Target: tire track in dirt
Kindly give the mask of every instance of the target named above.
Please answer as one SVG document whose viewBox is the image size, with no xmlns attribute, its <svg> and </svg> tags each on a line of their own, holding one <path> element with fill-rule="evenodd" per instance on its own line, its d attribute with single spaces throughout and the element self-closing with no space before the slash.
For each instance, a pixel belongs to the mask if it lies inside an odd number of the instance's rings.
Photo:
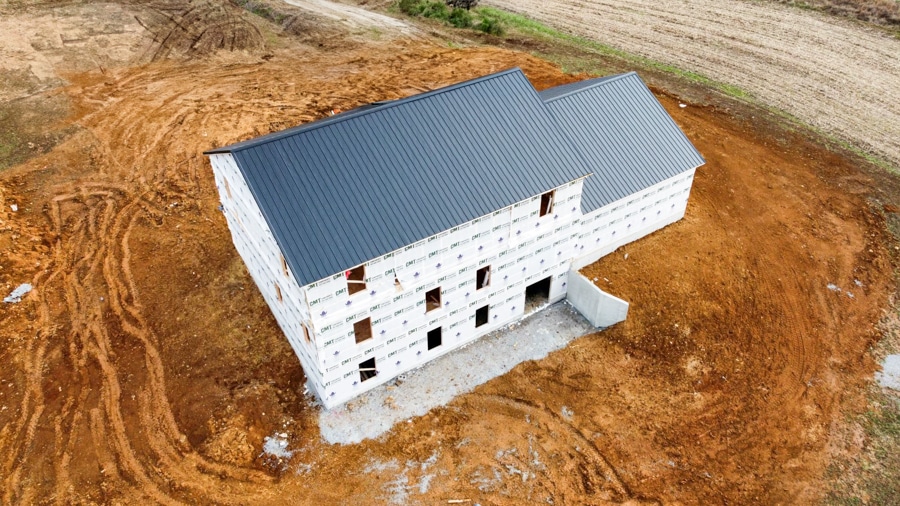
<svg viewBox="0 0 900 506">
<path fill-rule="evenodd" d="M 59 343 L 49 339 L 31 340 L 27 349 L 26 373 L 29 379 L 19 418 L 5 464 L 4 503 L 30 502 L 35 488 L 21 488 L 21 475 L 29 458 L 37 427 L 45 416 L 42 369 L 49 344 L 62 345 L 70 350 L 72 369 L 77 375 L 92 363 L 98 366 L 101 378 L 99 408 L 86 405 L 85 381 L 77 381 L 60 412 L 53 417 L 57 460 L 55 464 L 57 493 L 65 498 L 72 485 L 67 469 L 76 449 L 71 438 L 78 424 L 89 419 L 96 441 L 102 444 L 116 470 L 104 466 L 104 472 L 124 477 L 138 496 L 162 504 L 174 504 L 166 482 L 176 479 L 179 486 L 194 489 L 204 497 L 223 503 L 241 502 L 232 495 L 219 493 L 215 484 L 224 476 L 253 483 L 269 483 L 269 477 L 261 473 L 214 463 L 200 457 L 190 449 L 173 418 L 165 390 L 162 361 L 157 348 L 158 339 L 148 330 L 138 310 L 126 301 L 136 299 L 124 278 L 131 277 L 127 251 L 128 236 L 135 223 L 144 217 L 143 201 L 122 185 L 83 185 L 76 188 L 59 188 L 57 197 L 53 198 L 51 213 L 59 239 L 55 250 L 56 270 L 45 279 L 36 279 L 44 288 L 39 294 L 52 293 L 58 281 L 64 285 L 65 315 L 55 315 L 51 324 L 49 303 L 41 297 L 41 328 L 60 326 L 60 316 L 67 317 L 68 343 Z M 143 347 L 147 377 L 137 402 L 142 433 L 153 455 L 139 455 L 132 442 L 136 434 L 127 427 L 122 403 L 123 393 L 115 350 L 117 346 L 110 335 L 110 318 L 126 333 L 138 339 Z M 105 315 L 107 298 L 111 315 Z"/>
<path fill-rule="evenodd" d="M 13 504 L 11 491 L 18 486 L 23 468 L 24 457 L 33 441 L 35 432 L 44 410 L 43 401 L 43 392 L 40 386 L 43 358 L 46 354 L 47 340 L 40 338 L 43 332 L 39 332 L 34 338 L 28 340 L 25 351 L 23 372 L 26 378 L 25 392 L 20 407 L 20 415 L 13 425 L 10 435 L 9 426 L 3 428 L 4 434 L 0 434 L 0 448 L 6 457 L 3 468 L 4 483 L 3 504 Z M 40 329 L 52 329 L 49 319 L 49 312 L 44 304 L 40 304 Z M 34 283 L 49 281 L 58 275 L 58 271 L 48 275 L 46 281 L 41 273 L 34 277 Z M 10 443 L 8 447 L 1 443 Z"/>
<path fill-rule="evenodd" d="M 264 46 L 264 36 L 257 26 L 241 17 L 247 13 L 230 3 L 212 0 L 194 0 L 187 3 L 169 0 L 155 0 L 149 3 L 150 13 L 144 16 L 134 16 L 139 24 L 152 34 L 154 44 L 148 48 L 146 55 L 152 62 L 172 57 L 201 56 L 222 49 L 230 51 L 259 49 Z"/>
<path fill-rule="evenodd" d="M 802 121 L 900 166 L 900 40 L 881 30 L 815 12 L 766 3 L 744 1 L 688 0 L 677 2 L 655 2 L 648 0 L 626 0 L 581 2 L 489 0 L 486 4 L 521 14 L 574 34 L 635 54 L 707 76 L 713 80 L 738 86 L 766 105 L 788 112 Z"/>
<path fill-rule="evenodd" d="M 45 211 L 54 240 L 47 276 L 40 279 L 35 296 L 45 315 L 38 324 L 44 333 L 59 329 L 51 338 L 29 342 L 24 352 L 29 379 L 18 422 L 8 430 L 15 437 L 3 438 L 5 459 L 4 503 L 36 498 L 39 489 L 27 485 L 40 467 L 42 452 L 34 447 L 34 432 L 46 426 L 54 436 L 43 444 L 52 446 L 51 472 L 57 497 L 84 494 L 84 468 L 96 466 L 102 496 L 82 496 L 108 499 L 120 497 L 166 504 L 198 497 L 224 504 L 241 503 L 271 495 L 272 476 L 251 468 L 216 462 L 196 452 L 178 426 L 166 391 L 165 368 L 159 340 L 145 314 L 135 276 L 130 242 L 138 229 L 166 222 L 172 201 L 190 206 L 211 190 L 196 176 L 207 161 L 198 155 L 196 142 L 182 142 L 205 132 L 256 132 L 259 124 L 271 129 L 317 118 L 332 109 L 404 94 L 397 88 L 394 68 L 417 60 L 442 77 L 435 83 L 425 80 L 411 86 L 425 89 L 459 79 L 444 70 L 444 65 L 467 58 L 453 51 L 441 50 L 424 55 L 441 57 L 422 61 L 422 55 L 382 57 L 387 63 L 381 75 L 345 74 L 346 93 L 328 93 L 317 84 L 327 81 L 334 62 L 322 62 L 319 71 L 299 77 L 291 64 L 265 68 L 257 64 L 201 64 L 198 69 L 209 76 L 210 87 L 196 87 L 198 67 L 159 63 L 132 70 L 115 70 L 78 81 L 70 89 L 84 133 L 79 141 L 88 143 L 91 176 L 52 187 Z M 342 65 L 361 67 L 366 60 L 351 54 Z M 490 60 L 491 50 L 475 57 Z M 45 398 L 46 392 L 58 389 L 60 394 Z M 209 100 L 210 95 L 227 96 L 225 100 Z M 303 93 L 298 96 L 296 82 L 301 80 Z M 85 453 L 86 436 L 94 442 Z M 41 368 L 48 355 L 56 359 Z"/>
<path fill-rule="evenodd" d="M 81 256 L 88 265 L 87 271 L 82 278 L 77 275 L 83 269 L 73 268 L 68 278 L 71 288 L 68 292 L 70 323 L 73 333 L 81 337 L 84 363 L 95 362 L 103 376 L 100 391 L 101 416 L 96 420 L 104 426 L 106 443 L 114 456 L 120 473 L 134 481 L 144 497 L 158 503 L 169 504 L 173 503 L 154 481 L 140 461 L 125 432 L 125 424 L 120 401 L 122 394 L 118 371 L 114 364 L 113 345 L 103 321 L 103 297 L 93 297 L 94 293 L 106 293 L 102 286 L 96 287 L 96 279 L 110 253 L 108 247 L 109 227 L 117 213 L 118 201 L 127 194 L 120 188 L 105 188 L 101 186 L 79 188 L 76 194 L 54 199 L 54 203 L 59 206 L 70 201 L 79 203 L 87 209 L 81 213 L 87 217 L 86 226 L 87 234 L 77 242 L 65 242 L 64 229 L 56 231 L 62 239 L 59 246 L 68 245 L 74 250 L 69 252 Z M 69 461 L 72 453 L 63 453 L 63 459 Z M 87 245 L 87 251 L 81 250 L 80 245 Z M 61 481 L 60 486 L 67 488 L 67 484 Z"/>
<path fill-rule="evenodd" d="M 582 434 L 575 424 L 561 417 L 546 407 L 500 395 L 490 394 L 471 394 L 463 398 L 469 412 L 487 412 L 507 418 L 507 426 L 526 425 L 518 430 L 509 430 L 522 438 L 523 433 L 528 436 L 528 448 L 524 451 L 499 451 L 498 462 L 517 472 L 537 472 L 541 474 L 539 481 L 555 501 L 613 505 L 659 505 L 657 501 L 637 498 L 623 482 L 616 471 L 593 442 Z M 562 461 L 557 460 L 560 454 L 566 454 Z M 572 496 L 572 491 L 578 491 L 578 495 Z M 523 475 L 524 482 L 527 476 Z"/>
<path fill-rule="evenodd" d="M 783 301 L 779 291 L 810 291 L 804 284 L 761 282 L 745 274 L 774 265 L 781 278 L 799 276 L 778 266 L 797 263 L 818 290 L 825 266 L 785 257 L 760 263 L 729 241 L 737 230 L 765 231 L 744 236 L 744 242 L 769 251 L 806 233 L 805 210 L 819 217 L 823 202 L 808 198 L 829 188 L 775 191 L 788 202 L 809 201 L 809 209 L 788 213 L 788 223 L 759 222 L 759 216 L 784 216 L 783 208 L 754 212 L 764 193 L 756 166 L 734 163 L 734 152 L 755 160 L 772 151 L 765 141 L 742 145 L 704 122 L 725 120 L 701 107 L 681 112 L 713 168 L 698 172 L 697 195 L 684 222 L 665 230 L 673 244 L 652 255 L 654 240 L 632 248 L 628 262 L 607 261 L 602 275 L 615 279 L 614 292 L 638 294 L 629 325 L 533 364 L 527 375 L 512 373 L 483 389 L 498 396 L 467 395 L 440 413 L 441 422 L 420 419 L 399 427 L 386 440 L 339 448 L 322 446 L 302 397 L 255 396 L 257 378 L 279 393 L 301 385 L 296 369 L 239 371 L 229 359 L 265 342 L 271 351 L 279 330 L 273 324 L 255 333 L 265 309 L 258 296 L 229 300 L 234 295 L 202 289 L 210 274 L 220 277 L 211 286 L 243 290 L 250 278 L 238 271 L 224 223 L 214 214 L 217 198 L 207 162 L 199 151 L 325 116 L 330 110 L 405 95 L 520 64 L 535 81 L 561 85 L 565 77 L 520 54 L 393 46 L 342 55 L 275 52 L 274 57 L 222 55 L 177 66 L 163 62 L 99 75 L 75 76 L 69 90 L 84 132 L 73 148 L 59 146 L 55 166 L 72 165 L 49 184 L 37 176 L 32 184 L 45 192 L 47 229 L 57 236 L 34 295 L 46 312 L 37 325 L 48 344 L 42 352 L 29 336 L 12 357 L 28 365 L 33 378 L 15 385 L 28 395 L 16 398 L 20 411 L 0 436 L 0 474 L 9 468 L 17 477 L 2 482 L 4 502 L 50 502 L 64 496 L 87 502 L 330 503 L 355 495 L 365 502 L 384 480 L 362 468 L 372 456 L 423 462 L 444 442 L 436 468 L 418 473 L 434 482 L 422 499 L 446 500 L 461 491 L 483 503 L 515 504 L 550 493 L 558 503 L 638 503 L 641 494 L 662 499 L 749 502 L 756 495 L 775 503 L 798 497 L 779 490 L 814 483 L 815 464 L 785 470 L 798 459 L 818 462 L 822 455 L 815 443 L 797 443 L 801 429 L 813 433 L 817 406 L 831 416 L 830 393 L 811 389 L 802 409 L 786 409 L 778 425 L 762 416 L 769 403 L 790 405 L 823 366 L 821 355 L 831 352 L 847 360 L 863 333 L 831 329 L 816 336 L 820 306 L 795 293 Z M 225 347 L 191 357 L 215 363 L 207 368 L 177 355 L 187 347 L 207 346 L 210 334 L 191 337 L 191 324 L 165 322 L 185 315 L 225 329 L 240 312 L 253 314 L 254 331 L 244 330 Z M 261 439 L 281 427 L 281 414 L 295 422 L 287 429 L 294 458 L 278 478 L 258 471 Z M 197 387 L 200 394 L 217 398 L 197 414 L 184 412 L 193 397 L 181 395 L 202 374 L 227 384 Z M 609 350 L 597 344 L 618 337 L 629 353 L 607 379 Z M 778 163 L 791 181 L 812 170 L 792 159 Z M 693 313 L 677 306 L 700 293 L 713 295 Z M 680 363 L 698 360 L 696 376 L 679 383 Z M 658 295 L 662 317 L 650 299 L 667 280 L 679 296 Z M 797 354 L 797 339 L 823 339 L 823 347 Z M 874 229 L 872 222 L 856 223 L 841 206 L 843 227 Z M 700 254 L 711 235 L 725 258 Z M 484 491 L 472 476 L 479 468 L 492 474 Z M 205 270 L 203 280 L 185 279 L 199 260 Z M 672 331 L 673 320 L 696 327 L 692 335 Z M 715 482 L 702 474 L 709 463 L 721 466 Z M 754 198 L 727 194 L 727 187 L 749 189 Z M 741 378 L 737 359 L 757 363 Z M 645 261 L 633 275 L 609 273 Z M 859 261 L 844 258 L 837 273 L 846 285 L 846 265 Z M 10 436 L 27 433 L 31 422 L 36 435 L 26 442 Z M 767 384 L 768 399 L 745 385 Z M 248 458 L 217 451 L 248 448 Z M 735 227 L 735 198 L 741 203 L 740 227 Z M 703 442 L 686 448 L 683 433 Z M 249 418 L 264 405 L 267 420 Z M 196 429 L 206 423 L 218 425 L 208 434 Z M 702 136 L 730 138 L 720 146 Z M 664 269 L 650 257 L 671 259 Z M 828 245 L 819 247 L 816 255 L 830 256 Z M 736 331 L 717 322 L 739 321 Z M 728 180 L 726 176 L 746 173 L 746 180 Z M 719 218 L 698 220 L 704 211 Z M 850 256 L 860 247 L 854 235 Z M 324 491 L 317 482 L 334 483 Z"/>
</svg>

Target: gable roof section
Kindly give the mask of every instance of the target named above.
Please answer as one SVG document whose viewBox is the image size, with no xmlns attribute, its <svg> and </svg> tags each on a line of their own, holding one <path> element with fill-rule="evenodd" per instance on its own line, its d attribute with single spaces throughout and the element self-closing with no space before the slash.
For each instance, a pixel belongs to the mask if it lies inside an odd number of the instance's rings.
<svg viewBox="0 0 900 506">
<path fill-rule="evenodd" d="M 702 157 L 636 73 L 630 73 L 583 81 L 544 90 L 540 94 L 562 130 L 584 154 L 593 176 L 585 179 L 582 196 L 582 212 L 588 213 L 705 163 Z"/>
<path fill-rule="evenodd" d="M 513 69 L 422 94 L 349 112 L 205 153 L 232 153 L 291 268 L 301 285 L 309 284 L 445 230 L 590 174 L 582 157 L 556 125 L 539 96 L 520 69 Z"/>
</svg>

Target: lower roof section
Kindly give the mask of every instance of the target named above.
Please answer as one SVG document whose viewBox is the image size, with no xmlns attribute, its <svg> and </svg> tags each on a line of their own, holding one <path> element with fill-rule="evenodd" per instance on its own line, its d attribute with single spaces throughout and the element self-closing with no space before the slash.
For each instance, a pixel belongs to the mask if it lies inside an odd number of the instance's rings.
<svg viewBox="0 0 900 506">
<path fill-rule="evenodd" d="M 682 173 L 704 164 L 704 160 L 675 122 L 635 72 L 586 80 L 545 90 L 540 93 L 561 129 L 584 154 L 592 175 L 585 181 L 582 197 L 582 212 L 588 213 Z"/>
</svg>

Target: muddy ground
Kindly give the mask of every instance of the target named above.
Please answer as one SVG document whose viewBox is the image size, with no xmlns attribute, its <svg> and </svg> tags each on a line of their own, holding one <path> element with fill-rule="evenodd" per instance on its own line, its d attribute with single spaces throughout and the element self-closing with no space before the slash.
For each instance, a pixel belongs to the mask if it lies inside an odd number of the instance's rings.
<svg viewBox="0 0 900 506">
<path fill-rule="evenodd" d="M 539 89 L 579 79 L 524 53 L 487 47 L 449 48 L 432 40 L 359 35 L 345 41 L 296 37 L 284 29 L 225 4 L 207 3 L 216 16 L 228 15 L 211 33 L 189 28 L 216 42 L 200 53 L 137 30 L 127 53 L 99 68 L 75 68 L 49 59 L 47 78 L 22 77 L 29 86 L 56 81 L 45 90 L 15 91 L 5 110 L 32 95 L 58 104 L 27 122 L 49 139 L 21 156 L 24 161 L 0 173 L 0 284 L 6 291 L 27 280 L 37 288 L 19 304 L 0 306 L 0 503 L 20 503 L 443 503 L 452 498 L 484 504 L 799 504 L 822 498 L 825 468 L 837 448 L 852 454 L 865 442 L 835 428 L 866 405 L 861 388 L 876 368 L 868 350 L 879 338 L 875 326 L 893 294 L 891 241 L 886 225 L 897 209 L 897 181 L 853 158 L 826 149 L 748 109 L 712 97 L 680 107 L 678 98 L 656 89 L 663 103 L 708 161 L 697 174 L 685 219 L 584 269 L 600 287 L 632 302 L 628 321 L 608 331 L 582 338 L 541 361 L 528 362 L 428 415 L 402 423 L 382 439 L 340 447 L 320 442 L 312 400 L 303 394 L 303 372 L 232 247 L 204 150 L 296 124 L 372 101 L 400 97 L 518 65 Z M 147 5 L 35 6 L 7 16 L 25 37 L 55 33 L 48 19 L 103 23 L 107 12 L 146 15 Z M 278 458 L 262 452 L 267 436 L 287 439 L 289 455 Z M 102 53 L 103 45 L 86 39 L 79 54 Z M 42 59 L 42 51 L 27 43 L 20 54 Z"/>
</svg>

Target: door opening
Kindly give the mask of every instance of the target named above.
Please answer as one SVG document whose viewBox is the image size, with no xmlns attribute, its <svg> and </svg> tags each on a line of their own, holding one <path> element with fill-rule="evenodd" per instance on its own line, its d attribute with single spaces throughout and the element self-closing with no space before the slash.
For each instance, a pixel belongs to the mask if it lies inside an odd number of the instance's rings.
<svg viewBox="0 0 900 506">
<path fill-rule="evenodd" d="M 528 314 L 545 305 L 548 303 L 552 278 L 552 276 L 536 282 L 526 287 L 525 294 L 525 314 Z"/>
</svg>

